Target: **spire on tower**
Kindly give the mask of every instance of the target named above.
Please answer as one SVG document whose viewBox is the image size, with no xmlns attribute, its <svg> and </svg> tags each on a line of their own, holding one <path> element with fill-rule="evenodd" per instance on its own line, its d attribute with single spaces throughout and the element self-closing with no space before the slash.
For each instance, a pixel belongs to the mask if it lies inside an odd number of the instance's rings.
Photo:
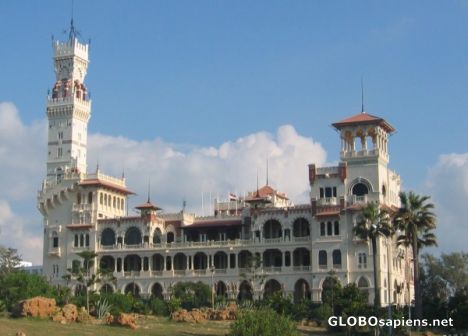
<svg viewBox="0 0 468 336">
<path fill-rule="evenodd" d="M 268 187 L 269 183 L 269 167 L 268 165 L 269 161 L 267 156 L 266 165 L 266 184 Z"/>
<path fill-rule="evenodd" d="M 149 177 L 148 184 L 148 192 L 147 199 L 147 203 L 151 203 L 150 200 L 151 184 L 151 180 Z"/>
<path fill-rule="evenodd" d="M 362 104 L 361 109 L 361 113 L 365 113 L 364 104 L 364 89 L 363 80 L 363 76 L 361 76 L 361 106 Z"/>
<path fill-rule="evenodd" d="M 69 34 L 69 42 L 73 41 L 79 34 L 79 32 L 75 29 L 74 22 L 74 0 L 72 0 L 71 11 L 71 16 Z"/>
</svg>

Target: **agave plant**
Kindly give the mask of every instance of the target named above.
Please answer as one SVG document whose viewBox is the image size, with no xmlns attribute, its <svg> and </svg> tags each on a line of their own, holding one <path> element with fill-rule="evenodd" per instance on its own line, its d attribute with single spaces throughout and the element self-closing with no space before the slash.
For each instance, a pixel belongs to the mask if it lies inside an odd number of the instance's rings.
<svg viewBox="0 0 468 336">
<path fill-rule="evenodd" d="M 111 308 L 111 304 L 108 302 L 106 298 L 102 299 L 100 299 L 96 304 L 96 309 L 97 317 L 98 319 L 102 319 L 109 313 Z"/>
</svg>

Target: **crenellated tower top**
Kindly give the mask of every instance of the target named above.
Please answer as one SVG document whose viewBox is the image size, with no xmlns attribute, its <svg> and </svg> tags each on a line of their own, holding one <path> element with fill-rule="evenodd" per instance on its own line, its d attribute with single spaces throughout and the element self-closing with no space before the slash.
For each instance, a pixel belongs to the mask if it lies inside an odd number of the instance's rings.
<svg viewBox="0 0 468 336">
<path fill-rule="evenodd" d="M 72 20 L 67 41 L 53 40 L 54 66 L 56 81 L 47 101 L 47 114 L 49 122 L 47 180 L 60 180 L 65 173 L 70 169 L 76 170 L 82 173 L 87 173 L 87 128 L 91 113 L 91 102 L 89 98 L 89 91 L 84 83 L 89 63 L 89 44 L 80 42 Z"/>
</svg>

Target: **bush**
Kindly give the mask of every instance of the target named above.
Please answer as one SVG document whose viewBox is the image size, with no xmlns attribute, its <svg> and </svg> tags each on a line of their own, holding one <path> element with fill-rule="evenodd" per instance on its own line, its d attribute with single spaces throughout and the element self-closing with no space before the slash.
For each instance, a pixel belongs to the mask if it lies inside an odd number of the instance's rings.
<svg viewBox="0 0 468 336">
<path fill-rule="evenodd" d="M 152 298 L 150 302 L 150 307 L 154 315 L 163 316 L 169 316 L 169 307 L 167 302 L 161 299 L 157 298 Z"/>
<path fill-rule="evenodd" d="M 180 282 L 173 286 L 172 291 L 173 297 L 180 299 L 182 308 L 189 310 L 202 307 L 209 306 L 211 305 L 211 290 L 209 286 L 201 282 L 194 283 L 192 282 Z"/>
<path fill-rule="evenodd" d="M 42 296 L 51 298 L 55 298 L 55 288 L 49 284 L 44 277 L 27 273 L 22 271 L 6 274 L 0 277 L 0 297 L 4 303 L 5 307 L 9 311 L 20 302 L 19 301 L 38 296 Z"/>
<path fill-rule="evenodd" d="M 289 317 L 281 315 L 269 308 L 259 308 L 261 309 L 246 310 L 242 310 L 238 318 L 231 326 L 230 336 L 256 336 L 260 335 L 265 336 L 274 336 L 278 335 L 287 336 L 295 336 L 300 335 L 296 328 L 295 324 Z"/>
<path fill-rule="evenodd" d="M 101 297 L 107 299 L 107 301 L 111 307 L 110 312 L 113 315 L 117 315 L 120 313 L 128 313 L 132 312 L 134 301 L 133 297 L 119 293 L 111 293 L 109 294 L 102 294 Z"/>
<path fill-rule="evenodd" d="M 180 309 L 181 307 L 181 300 L 177 298 L 173 297 L 167 302 L 168 309 L 170 314 Z"/>
<path fill-rule="evenodd" d="M 293 308 L 294 304 L 292 303 L 291 298 L 288 298 L 284 297 L 282 292 L 276 292 L 261 302 L 262 305 L 270 308 L 277 312 L 278 314 L 292 316 L 293 314 Z"/>
</svg>

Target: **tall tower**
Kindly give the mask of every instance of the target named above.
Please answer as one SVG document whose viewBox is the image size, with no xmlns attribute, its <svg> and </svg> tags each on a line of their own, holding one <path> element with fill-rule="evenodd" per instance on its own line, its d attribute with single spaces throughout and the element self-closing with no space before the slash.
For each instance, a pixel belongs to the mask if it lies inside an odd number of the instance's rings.
<svg viewBox="0 0 468 336">
<path fill-rule="evenodd" d="M 84 82 L 89 62 L 88 55 L 89 44 L 80 43 L 74 28 L 72 19 L 68 41 L 64 42 L 56 40 L 53 41 L 55 75 L 56 73 L 56 82 L 51 93 L 48 97 L 47 106 L 47 114 L 49 123 L 48 138 L 47 180 L 60 182 L 64 173 L 71 169 L 86 174 L 87 166 L 87 128 L 91 113 L 91 103 L 88 92 Z"/>
</svg>

